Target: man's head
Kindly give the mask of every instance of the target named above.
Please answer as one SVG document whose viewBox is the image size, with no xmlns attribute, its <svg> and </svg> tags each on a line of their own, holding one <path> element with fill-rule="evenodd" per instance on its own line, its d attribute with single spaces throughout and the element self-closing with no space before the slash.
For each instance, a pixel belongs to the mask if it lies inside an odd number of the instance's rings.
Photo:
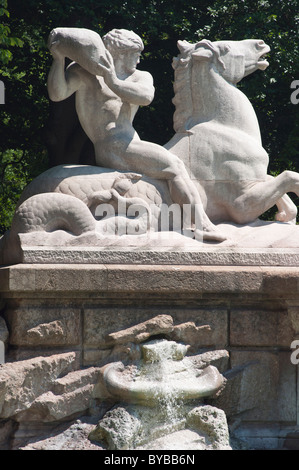
<svg viewBox="0 0 299 470">
<path fill-rule="evenodd" d="M 127 30 L 123 29 L 114 29 L 109 32 L 102 38 L 105 45 L 109 51 L 113 56 L 113 52 L 124 52 L 128 50 L 128 49 L 133 50 L 140 52 L 144 49 L 143 43 L 140 37 L 132 31 Z"/>
<path fill-rule="evenodd" d="M 132 31 L 127 30 L 123 29 L 113 29 L 102 38 L 106 48 L 111 54 L 114 60 L 121 59 L 124 67 L 130 73 L 134 72 L 135 69 L 140 60 L 140 56 L 143 49 L 144 49 L 144 45 L 140 37 Z"/>
</svg>

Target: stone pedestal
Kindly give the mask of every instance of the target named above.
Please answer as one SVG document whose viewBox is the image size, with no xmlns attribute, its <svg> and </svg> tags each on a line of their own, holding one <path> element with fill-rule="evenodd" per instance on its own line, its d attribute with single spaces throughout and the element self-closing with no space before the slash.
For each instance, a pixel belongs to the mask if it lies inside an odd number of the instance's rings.
<svg viewBox="0 0 299 470">
<path fill-rule="evenodd" d="M 107 339 L 112 333 L 132 327 L 160 315 L 172 316 L 174 326 L 186 323 L 186 329 L 181 331 L 180 341 L 190 345 L 189 354 L 195 354 L 205 351 L 226 350 L 229 356 L 217 366 L 227 379 L 226 387 L 220 397 L 209 400 L 211 404 L 225 411 L 232 435 L 253 448 L 277 449 L 297 445 L 298 401 L 297 365 L 291 362 L 292 349 L 291 344 L 299 335 L 299 267 L 275 266 L 227 266 L 180 264 L 147 264 L 23 264 L 0 268 L 0 286 L 2 305 L 2 314 L 9 331 L 9 337 L 6 341 L 6 362 L 13 362 L 43 356 L 73 353 L 77 357 L 72 369 L 79 370 L 100 367 L 114 359 L 119 352 Z M 194 322 L 196 326 L 188 329 L 188 322 Z"/>
</svg>

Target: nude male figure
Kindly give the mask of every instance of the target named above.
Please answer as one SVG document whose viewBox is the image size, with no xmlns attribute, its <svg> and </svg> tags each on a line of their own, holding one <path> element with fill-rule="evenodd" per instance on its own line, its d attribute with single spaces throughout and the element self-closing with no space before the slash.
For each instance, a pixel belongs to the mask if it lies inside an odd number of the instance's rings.
<svg viewBox="0 0 299 470">
<path fill-rule="evenodd" d="M 114 29 L 103 37 L 103 41 L 106 47 L 106 53 L 101 62 L 102 76 L 96 76 L 91 74 L 74 62 L 65 70 L 65 57 L 61 55 L 56 47 L 50 48 L 54 60 L 48 76 L 48 88 L 49 96 L 52 101 L 61 101 L 76 93 L 76 110 L 83 129 L 94 145 L 97 165 L 118 170 L 133 171 L 157 179 L 163 179 L 167 181 L 173 202 L 182 206 L 186 204 L 191 204 L 191 218 L 195 228 L 195 239 L 212 240 L 220 242 L 226 239 L 217 229 L 205 213 L 198 191 L 190 178 L 182 161 L 176 156 L 163 147 L 153 143 L 141 140 L 135 130 L 132 123 L 139 106 L 149 105 L 155 96 L 152 76 L 148 72 L 136 70 L 144 46 L 141 38 L 131 31 Z"/>
</svg>

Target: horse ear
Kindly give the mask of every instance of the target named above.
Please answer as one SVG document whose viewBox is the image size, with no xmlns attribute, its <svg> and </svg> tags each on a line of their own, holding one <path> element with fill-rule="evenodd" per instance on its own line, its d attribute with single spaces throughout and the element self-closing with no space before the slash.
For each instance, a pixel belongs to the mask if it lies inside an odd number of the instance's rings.
<svg viewBox="0 0 299 470">
<path fill-rule="evenodd" d="M 183 54 L 189 51 L 194 48 L 194 45 L 185 40 L 181 41 L 180 39 L 177 43 L 178 48 L 181 54 Z"/>
<path fill-rule="evenodd" d="M 192 58 L 193 57 L 198 60 L 208 60 L 212 58 L 213 56 L 214 47 L 212 42 L 206 39 L 204 39 L 200 41 L 195 45 L 195 50 L 192 54 Z"/>
<path fill-rule="evenodd" d="M 203 48 L 205 47 L 201 47 L 197 49 L 192 53 L 192 57 L 197 60 L 208 60 L 212 58 L 213 56 L 213 52 L 209 49 Z"/>
</svg>

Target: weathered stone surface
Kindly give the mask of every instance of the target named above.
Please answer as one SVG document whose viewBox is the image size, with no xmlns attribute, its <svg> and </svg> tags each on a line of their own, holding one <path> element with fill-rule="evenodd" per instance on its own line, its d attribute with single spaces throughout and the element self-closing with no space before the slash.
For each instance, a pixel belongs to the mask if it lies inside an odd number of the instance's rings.
<svg viewBox="0 0 299 470">
<path fill-rule="evenodd" d="M 231 314 L 230 343 L 233 346 L 274 346 L 272 345 L 289 347 L 294 337 L 294 331 L 288 317 L 287 311 L 277 310 L 273 311 L 257 310 L 242 310 L 232 309 Z"/>
<path fill-rule="evenodd" d="M 85 308 L 84 313 L 84 333 L 83 340 L 86 357 L 93 355 L 89 348 L 104 349 L 118 343 L 132 342 L 138 343 L 147 339 L 156 334 L 161 334 L 170 339 L 183 342 L 190 345 L 190 352 L 194 353 L 203 347 L 225 347 L 228 341 L 227 332 L 227 311 L 223 309 L 191 309 L 187 315 L 185 310 L 181 308 L 170 309 L 166 308 L 134 308 L 130 307 L 124 308 Z M 190 317 L 194 318 L 195 322 L 187 322 Z M 97 357 L 102 357 L 103 353 L 97 353 Z"/>
<path fill-rule="evenodd" d="M 181 408 L 179 415 L 165 416 L 159 408 L 150 410 L 145 407 L 116 406 L 103 417 L 93 431 L 89 434 L 89 439 L 93 442 L 97 442 L 111 450 L 128 450 L 132 449 L 143 450 L 152 449 L 163 450 L 175 449 L 186 450 L 231 450 L 229 439 L 229 433 L 226 418 L 223 411 L 209 405 L 205 405 L 196 408 L 188 407 Z"/>
<path fill-rule="evenodd" d="M 278 363 L 277 386 L 276 384 L 277 390 L 276 406 L 275 415 L 279 418 L 281 422 L 287 422 L 297 424 L 298 422 L 298 367 L 291 362 L 291 355 L 290 351 L 280 351 L 278 358 Z"/>
<path fill-rule="evenodd" d="M 51 391 L 46 392 L 35 399 L 28 413 L 22 416 L 22 420 L 24 420 L 26 415 L 27 420 L 50 422 L 55 421 L 59 421 L 67 417 L 71 417 L 77 413 L 84 413 L 93 405 L 93 391 L 94 387 L 91 383 L 77 389 L 61 395 L 57 395 Z"/>
<path fill-rule="evenodd" d="M 204 405 L 191 410 L 187 416 L 186 426 L 206 436 L 206 446 L 216 450 L 231 450 L 229 436 L 229 432 L 226 417 L 224 411 L 209 405 Z"/>
<path fill-rule="evenodd" d="M 29 409 L 35 400 L 41 395 L 51 389 L 55 380 L 60 376 L 68 373 L 76 367 L 76 353 L 66 353 L 48 357 L 39 357 L 14 363 L 7 363 L 0 366 L 0 418 L 4 419 L 18 414 Z"/>
<path fill-rule="evenodd" d="M 220 396 L 212 402 L 216 406 L 224 410 L 229 419 L 237 419 L 242 415 L 242 420 L 249 422 L 266 421 L 268 422 L 280 420 L 286 422 L 296 422 L 296 367 L 291 363 L 287 353 L 280 353 L 264 351 L 233 351 L 231 354 L 231 361 L 232 369 L 224 374 L 227 380 L 226 385 Z"/>
<path fill-rule="evenodd" d="M 38 425 L 40 424 L 35 422 L 25 423 L 20 423 L 14 438 L 12 450 L 97 450 L 104 450 L 99 444 L 93 444 L 88 438 L 89 433 L 94 429 L 94 417 L 84 416 L 73 421 L 61 424 L 53 423 L 52 428 L 50 423 L 46 423 L 46 425 Z"/>
<path fill-rule="evenodd" d="M 82 266 L 78 265 L 73 265 L 69 266 L 65 265 L 61 266 L 56 264 L 38 265 L 31 265 L 28 271 L 28 265 L 17 264 L 17 265 L 8 267 L 0 267 L 0 287 L 1 291 L 20 292 L 66 292 L 70 291 L 83 292 L 89 291 L 107 289 L 107 270 L 105 266 L 99 265 L 91 267 L 87 265 L 84 274 L 82 272 Z"/>
<path fill-rule="evenodd" d="M 208 351 L 194 356 L 190 356 L 190 359 L 194 365 L 198 369 L 203 369 L 208 365 L 212 365 L 216 367 L 220 371 L 218 372 L 224 373 L 229 370 L 229 366 L 230 358 L 229 352 L 226 350 Z"/>
<path fill-rule="evenodd" d="M 107 288 L 107 278 L 106 267 L 99 265 L 93 269 L 90 265 L 83 275 L 82 274 L 80 264 L 72 267 L 76 269 L 64 270 L 58 269 L 58 266 L 54 264 L 52 270 L 50 265 L 42 265 L 41 268 L 37 267 L 35 279 L 35 289 L 38 291 L 52 291 L 56 292 L 73 290 L 86 292 L 87 291 L 99 290 Z"/>
<path fill-rule="evenodd" d="M 43 297 L 47 294 L 52 296 L 58 292 L 64 295 L 70 295 L 74 298 L 83 298 L 86 292 L 118 296 L 124 293 L 161 296 L 168 293 L 174 296 L 188 296 L 192 295 L 199 299 L 203 298 L 203 295 L 217 294 L 217 296 L 225 294 L 258 295 L 270 299 L 283 299 L 290 300 L 299 295 L 299 267 L 259 266 L 210 266 L 204 265 L 174 266 L 164 265 L 156 266 L 144 265 L 140 266 L 132 265 L 63 265 L 40 265 L 36 264 L 30 265 L 24 265 L 5 267 L 0 267 L 0 292 L 4 293 L 4 299 L 21 293 Z M 170 287 L 167 291 L 167 279 Z"/>
<path fill-rule="evenodd" d="M 114 335 L 119 331 L 128 331 L 129 335 L 126 340 L 130 337 L 132 340 L 132 330 L 129 328 L 135 328 L 140 334 L 140 328 L 131 326 L 134 325 L 142 324 L 152 319 L 153 315 L 150 309 L 138 309 L 118 307 L 112 308 L 107 307 L 101 308 L 90 308 L 86 307 L 84 311 L 83 341 L 85 348 L 91 347 L 99 349 L 103 349 L 112 346 L 115 342 L 112 335 L 112 339 L 107 341 L 110 334 Z M 123 333 L 119 333 L 120 337 Z"/>
<path fill-rule="evenodd" d="M 287 310 L 290 322 L 294 332 L 294 336 L 298 336 L 299 334 L 299 301 L 297 300 L 289 300 L 287 303 Z"/>
<path fill-rule="evenodd" d="M 173 339 L 187 343 L 198 344 L 202 344 L 206 336 L 208 336 L 211 331 L 211 325 L 206 325 L 196 326 L 195 322 L 186 322 L 185 324 L 179 325 L 174 326 L 173 336 L 172 334 Z"/>
<path fill-rule="evenodd" d="M 215 399 L 210 400 L 210 403 L 224 411 L 228 419 L 238 419 L 239 414 L 247 417 L 254 409 L 262 407 L 268 406 L 269 394 L 269 390 L 266 390 L 267 397 L 265 399 L 264 388 L 269 381 L 269 370 L 263 370 L 263 366 L 260 365 L 258 359 L 250 361 L 247 357 L 247 361 L 241 365 L 235 367 L 224 373 L 226 380 L 226 385 L 220 396 Z M 270 411 L 268 407 L 266 414 Z"/>
<path fill-rule="evenodd" d="M 89 266 L 85 265 L 73 267 L 60 265 L 35 266 L 0 267 L 0 290 L 9 310 L 34 311 L 40 306 L 42 325 L 52 321 L 45 312 L 70 312 L 76 309 L 81 312 L 82 364 L 86 366 L 106 364 L 124 357 L 131 360 L 134 343 L 109 345 L 106 341 L 108 335 L 132 329 L 160 315 L 172 316 L 174 329 L 165 334 L 168 339 L 192 345 L 187 354 L 199 354 L 201 349 L 210 349 L 204 354 L 213 356 L 215 347 L 228 351 L 206 362 L 201 358 L 201 364 L 196 364 L 196 368 L 202 368 L 211 362 L 227 379 L 226 385 L 220 396 L 210 403 L 224 410 L 236 428 L 241 421 L 245 427 L 253 423 L 269 422 L 273 426 L 279 419 L 281 427 L 296 423 L 297 414 L 296 391 L 296 366 L 290 363 L 289 339 L 294 339 L 298 333 L 298 268 L 266 267 L 236 267 L 188 266 L 189 270 L 199 271 L 204 279 L 213 281 L 209 286 L 207 282 L 196 291 L 185 293 L 178 287 L 176 292 L 159 291 L 157 285 L 155 293 L 143 283 L 139 290 L 123 284 L 124 291 L 112 292 L 107 290 L 108 284 L 96 283 L 108 272 L 105 266 L 92 265 L 92 276 L 89 278 Z M 76 396 L 80 397 L 80 379 L 73 390 L 71 376 L 66 375 L 51 383 L 51 387 L 37 396 L 42 395 L 59 387 L 57 405 L 44 395 L 43 407 L 36 407 L 34 416 L 31 400 L 28 409 L 13 415 L 13 419 L 52 419 L 50 413 L 60 415 L 65 399 L 72 397 L 76 404 Z M 9 355 L 15 361 L 32 357 L 44 348 L 44 353 L 52 355 L 65 346 L 40 346 L 36 343 L 31 346 L 27 345 L 10 348 Z M 92 394 L 95 399 L 102 397 L 103 389 L 95 384 Z M 80 279 L 84 279 L 85 290 L 78 290 Z M 27 317 L 24 313 L 24 326 L 30 330 Z M 77 407 L 72 408 L 66 403 L 67 413 L 75 411 Z M 42 276 L 44 282 L 37 284 L 38 275 Z M 231 279 L 226 279 L 229 272 L 233 273 Z M 138 271 L 134 270 L 132 276 L 138 276 Z M 37 426 L 40 421 L 30 421 Z M 143 265 L 142 270 L 146 273 L 147 267 Z M 112 269 L 118 271 L 118 266 L 114 265 Z M 59 290 L 55 291 L 57 284 L 59 279 Z M 171 272 L 166 266 L 166 271 L 170 276 Z M 28 289 L 33 279 L 32 290 Z M 86 399 L 84 394 L 78 401 Z M 85 287 L 93 279 L 91 286 Z M 32 329 L 39 328 L 37 323 Z M 234 285 L 240 289 L 234 291 Z M 230 373 L 225 373 L 232 366 Z M 256 433 L 255 446 L 258 437 Z"/>
<path fill-rule="evenodd" d="M 228 337 L 227 333 L 228 329 L 228 314 L 226 309 L 222 308 L 198 308 L 189 311 L 190 315 L 186 315 L 186 311 L 177 309 L 173 314 L 175 321 L 174 329 L 170 336 L 170 338 L 176 341 L 181 341 L 186 344 L 190 345 L 189 354 L 196 354 L 201 348 L 212 347 L 216 349 L 225 347 L 228 343 Z M 191 317 L 193 321 L 188 321 Z"/>
<path fill-rule="evenodd" d="M 126 408 L 119 406 L 110 411 L 108 411 L 104 417 L 90 434 L 89 439 L 96 442 L 101 442 L 108 446 L 109 449 L 114 450 L 125 450 L 134 448 L 139 438 L 142 427 L 138 417 L 126 410 Z"/>
<path fill-rule="evenodd" d="M 198 271 L 194 271 L 192 267 L 186 266 L 143 266 L 133 265 L 129 267 L 120 265 L 116 266 L 110 265 L 108 268 L 108 289 L 112 292 L 134 291 L 137 290 L 147 292 L 151 292 L 152 294 L 166 292 L 176 293 L 179 289 L 187 293 L 202 291 L 203 281 L 203 273 Z"/>
<path fill-rule="evenodd" d="M 93 408 L 95 404 L 95 398 L 99 398 L 102 400 L 109 397 L 108 393 L 103 382 L 101 369 L 97 368 L 89 368 L 87 369 L 73 371 L 61 378 L 56 379 L 48 391 L 47 391 L 36 398 L 29 409 L 18 416 L 19 420 L 24 421 L 51 422 L 60 421 L 63 419 L 68 419 L 75 415 L 82 414 Z"/>
<path fill-rule="evenodd" d="M 70 372 L 66 375 L 64 377 L 58 378 L 54 382 L 52 391 L 56 395 L 60 395 L 72 392 L 87 385 L 93 385 L 97 384 L 100 378 L 101 372 L 101 368 L 89 367 L 91 368 L 81 370 L 77 370 Z"/>
<path fill-rule="evenodd" d="M 137 447 L 137 450 L 150 450 L 148 451 L 157 450 L 163 451 L 166 453 L 169 449 L 173 451 L 177 450 L 181 451 L 188 450 L 195 450 L 199 451 L 203 450 L 207 450 L 206 440 L 205 436 L 195 431 L 188 429 L 183 429 L 174 431 L 161 437 L 155 439 L 153 438 L 149 444 L 145 444 L 142 446 Z M 191 453 L 181 457 L 180 461 L 182 466 L 184 462 L 188 463 L 188 458 L 192 459 L 193 454 Z"/>
<path fill-rule="evenodd" d="M 204 284 L 203 288 L 204 292 L 213 292 L 224 293 L 229 292 L 234 293 L 238 293 L 242 292 L 243 294 L 253 292 L 259 291 L 262 285 L 263 277 L 262 273 L 260 269 L 254 269 L 251 267 L 243 267 L 240 269 L 230 266 L 224 267 L 212 266 L 204 272 Z"/>
<path fill-rule="evenodd" d="M 139 343 L 147 340 L 150 336 L 162 334 L 170 334 L 173 330 L 173 318 L 169 315 L 160 315 L 140 324 L 138 324 L 130 328 L 113 333 L 108 334 L 106 338 L 106 343 L 114 345 L 115 344 L 121 344 L 131 342 Z"/>
<path fill-rule="evenodd" d="M 19 308 L 15 310 L 7 310 L 6 317 L 11 329 L 10 344 L 21 346 L 60 346 L 79 345 L 81 340 L 80 330 L 81 316 L 80 309 L 72 308 L 52 308 L 46 307 L 37 307 Z"/>
<path fill-rule="evenodd" d="M 36 246 L 22 246 L 23 256 L 23 263 L 30 264 L 74 264 L 90 264 L 94 265 L 103 264 L 129 264 L 156 265 L 193 265 L 203 266 L 207 265 L 228 266 L 267 266 L 294 267 L 299 266 L 299 248 L 267 248 L 270 243 L 268 236 L 265 241 L 265 248 L 252 248 L 228 247 L 222 244 L 220 248 L 206 245 L 202 248 L 195 240 L 186 241 L 183 246 L 181 240 L 183 236 L 176 235 L 182 246 L 178 247 L 174 239 L 167 239 L 159 241 L 163 246 L 158 247 L 155 240 L 141 248 L 136 249 L 133 245 L 129 251 L 126 247 L 116 246 L 113 250 L 100 246 L 80 247 L 68 246 L 63 248 L 55 246 L 40 247 Z M 239 238 L 244 240 L 243 234 L 240 230 Z"/>
</svg>

